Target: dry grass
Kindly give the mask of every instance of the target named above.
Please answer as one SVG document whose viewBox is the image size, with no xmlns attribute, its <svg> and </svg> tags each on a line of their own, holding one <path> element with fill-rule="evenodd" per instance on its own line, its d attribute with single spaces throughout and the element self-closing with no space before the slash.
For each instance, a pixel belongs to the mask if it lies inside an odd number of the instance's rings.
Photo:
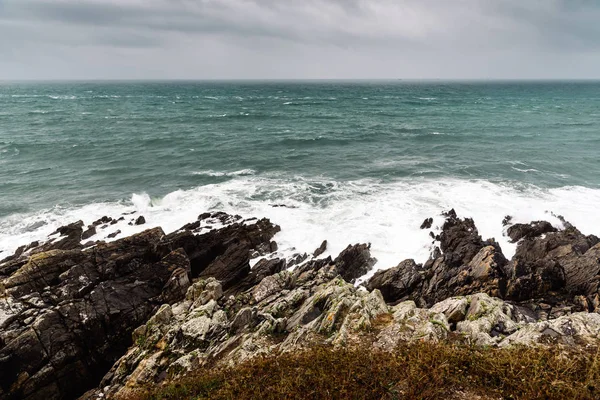
<svg viewBox="0 0 600 400">
<path fill-rule="evenodd" d="M 600 352 L 591 349 L 560 351 L 556 348 L 534 349 L 530 348 L 504 349 L 485 349 L 456 344 L 421 342 L 401 345 L 394 352 L 375 352 L 363 349 L 341 350 L 319 347 L 306 352 L 259 358 L 229 369 L 203 369 L 169 384 L 147 388 L 129 400 L 154 399 L 471 399 L 600 399 Z"/>
</svg>

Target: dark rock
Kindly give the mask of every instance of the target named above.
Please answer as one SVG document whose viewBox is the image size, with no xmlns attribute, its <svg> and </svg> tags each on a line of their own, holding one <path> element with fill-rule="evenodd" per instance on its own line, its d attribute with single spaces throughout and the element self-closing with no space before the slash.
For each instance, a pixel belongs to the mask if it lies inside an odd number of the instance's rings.
<svg viewBox="0 0 600 400">
<path fill-rule="evenodd" d="M 81 240 L 86 240 L 93 236 L 97 234 L 96 227 L 94 226 L 89 226 L 87 230 L 83 232 L 81 236 Z"/>
<path fill-rule="evenodd" d="M 94 226 L 97 226 L 110 223 L 113 219 L 112 218 L 107 216 L 104 216 L 91 224 Z"/>
<path fill-rule="evenodd" d="M 321 244 L 313 253 L 314 258 L 318 257 L 324 253 L 327 249 L 328 244 L 327 240 L 324 240 Z"/>
<path fill-rule="evenodd" d="M 594 236 L 585 236 L 573 226 L 562 231 L 550 232 L 544 237 L 525 237 L 519 242 L 515 255 L 507 267 L 507 273 L 509 280 L 506 297 L 511 300 L 521 301 L 534 298 L 541 298 L 549 295 L 554 296 L 558 295 L 560 299 L 571 298 L 575 295 L 592 296 L 598 292 L 600 273 L 600 247 L 598 238 Z"/>
<path fill-rule="evenodd" d="M 144 217 L 145 216 L 139 216 L 135 221 L 135 225 L 142 225 L 146 223 L 146 221 Z"/>
<path fill-rule="evenodd" d="M 200 221 L 207 219 L 211 217 L 211 213 L 207 212 L 205 213 L 203 213 L 199 215 L 197 219 Z"/>
<path fill-rule="evenodd" d="M 83 221 L 77 221 L 77 222 L 64 226 L 58 228 L 54 233 L 56 234 L 57 233 L 61 235 L 59 236 L 69 236 L 80 231 L 82 231 L 82 228 L 84 225 Z"/>
<path fill-rule="evenodd" d="M 420 229 L 430 229 L 432 226 L 433 222 L 433 218 L 426 218 L 422 224 L 421 223 Z"/>
<path fill-rule="evenodd" d="M 189 223 L 185 225 L 180 229 L 182 230 L 195 231 L 199 229 L 201 225 L 201 221 L 194 221 L 196 222 Z"/>
<path fill-rule="evenodd" d="M 220 281 L 224 290 L 235 289 L 236 285 L 240 284 L 250 273 L 250 251 L 265 246 L 270 247 L 271 238 L 280 230 L 279 226 L 273 224 L 267 219 L 263 219 L 254 224 L 247 225 L 239 223 L 234 223 L 226 227 L 197 236 L 188 231 L 178 232 L 168 235 L 161 241 L 158 251 L 164 254 L 178 248 L 183 248 L 190 259 L 192 275 L 193 278 L 204 277 L 213 277 Z"/>
<path fill-rule="evenodd" d="M 276 208 L 288 208 L 293 209 L 297 208 L 296 206 L 292 206 L 284 204 L 271 204 L 271 207 Z"/>
<path fill-rule="evenodd" d="M 107 238 L 114 238 L 120 234 L 121 234 L 121 231 L 119 230 L 116 231 L 108 235 Z"/>
<path fill-rule="evenodd" d="M 352 246 L 348 246 L 334 261 L 338 271 L 342 278 L 348 282 L 353 282 L 360 277 L 364 275 L 374 266 L 377 261 L 376 259 L 371 257 L 370 250 L 370 245 L 364 244 L 359 244 Z"/>
<path fill-rule="evenodd" d="M 370 289 L 380 289 L 389 303 L 412 298 L 419 306 L 430 306 L 449 297 L 472 294 L 482 292 L 498 297 L 503 295 L 506 285 L 505 267 L 508 262 L 502 253 L 499 245 L 493 240 L 483 241 L 472 219 L 460 219 L 452 209 L 444 214 L 446 219 L 441 232 L 436 238 L 440 243 L 440 248 L 434 248 L 430 259 L 421 267 L 412 260 L 405 261 L 398 266 L 387 271 L 378 271 L 366 286 Z"/>
<path fill-rule="evenodd" d="M 298 265 L 302 263 L 308 259 L 308 254 L 304 253 L 302 254 L 294 254 L 288 261 L 288 267 L 292 267 Z"/>
<path fill-rule="evenodd" d="M 507 233 L 513 243 L 515 243 L 524 238 L 532 238 L 540 236 L 544 234 L 558 231 L 549 222 L 545 221 L 536 221 L 528 224 L 514 224 L 508 228 Z"/>
<path fill-rule="evenodd" d="M 366 286 L 369 291 L 376 289 L 380 290 L 385 301 L 389 303 L 394 303 L 408 299 L 421 291 L 421 285 L 424 279 L 425 272 L 421 265 L 416 264 L 414 260 L 405 260 L 395 267 L 385 270 L 378 270 L 368 282 Z"/>
<path fill-rule="evenodd" d="M 0 302 L 9 302 L 10 307 L 5 309 L 7 318 L 0 319 L 0 398 L 56 399 L 61 398 L 74 398 L 98 383 L 103 374 L 131 343 L 131 331 L 144 322 L 160 303 L 159 296 L 165 291 L 162 300 L 181 300 L 181 292 L 170 290 L 169 279 L 177 270 L 189 268 L 187 258 L 181 250 L 161 257 L 153 250 L 164 233 L 158 228 L 107 244 L 101 243 L 91 250 L 53 250 L 32 255 L 26 262 L 2 282 L 5 297 Z"/>
<path fill-rule="evenodd" d="M 509 215 L 506 215 L 502 221 L 502 226 L 509 226 L 511 224 L 513 217 Z"/>
</svg>

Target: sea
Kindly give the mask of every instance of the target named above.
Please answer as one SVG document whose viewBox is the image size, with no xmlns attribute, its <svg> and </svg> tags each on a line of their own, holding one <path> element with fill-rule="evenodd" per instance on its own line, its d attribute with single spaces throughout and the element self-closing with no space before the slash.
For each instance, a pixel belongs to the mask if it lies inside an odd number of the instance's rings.
<svg viewBox="0 0 600 400">
<path fill-rule="evenodd" d="M 560 214 L 586 234 L 600 234 L 600 82 L 584 81 L 441 82 L 443 81 L 389 81 L 74 82 L 0 82 L 0 257 L 10 255 L 18 246 L 45 238 L 63 224 L 81 220 L 88 224 L 102 216 L 143 215 L 148 223 L 140 226 L 128 225 L 129 218 L 89 239 L 103 240 L 115 230 L 123 231 L 116 239 L 157 225 L 171 233 L 206 211 L 222 211 L 247 217 L 267 217 L 280 226 L 278 257 L 315 250 L 325 238 L 329 244 L 326 255 L 335 255 L 349 244 L 369 243 L 379 269 L 392 267 L 408 257 L 424 263 L 431 251 L 433 239 L 428 235 L 444 222 L 441 213 L 454 207 L 459 216 L 473 218 L 483 238 L 496 238 L 509 258 L 516 247 L 506 239 L 502 219 L 510 214 L 517 223 L 545 219 L 560 227 Z M 419 229 L 427 217 L 435 217 L 432 229 Z"/>
</svg>

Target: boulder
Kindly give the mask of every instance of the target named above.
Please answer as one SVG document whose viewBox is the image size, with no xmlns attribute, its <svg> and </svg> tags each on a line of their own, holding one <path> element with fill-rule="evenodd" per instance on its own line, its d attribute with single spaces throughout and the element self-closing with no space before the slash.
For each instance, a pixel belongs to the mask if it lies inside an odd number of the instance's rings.
<svg viewBox="0 0 600 400">
<path fill-rule="evenodd" d="M 515 224 L 511 226 L 507 229 L 507 233 L 513 243 L 515 243 L 524 238 L 532 238 L 540 236 L 547 233 L 553 232 L 557 232 L 557 229 L 552 226 L 549 222 L 545 221 L 535 221 L 528 224 Z"/>
<path fill-rule="evenodd" d="M 348 282 L 353 282 L 360 277 L 366 274 L 375 264 L 378 261 L 370 256 L 370 245 L 364 244 L 358 244 L 353 246 L 349 246 L 338 255 L 334 262 L 340 275 Z"/>
<path fill-rule="evenodd" d="M 368 282 L 366 286 L 368 290 L 372 291 L 376 289 L 380 291 L 386 302 L 393 303 L 409 299 L 415 294 L 420 292 L 422 283 L 424 279 L 425 273 L 421 265 L 416 264 L 413 259 L 401 262 L 398 266 L 385 270 L 378 270 Z"/>
</svg>

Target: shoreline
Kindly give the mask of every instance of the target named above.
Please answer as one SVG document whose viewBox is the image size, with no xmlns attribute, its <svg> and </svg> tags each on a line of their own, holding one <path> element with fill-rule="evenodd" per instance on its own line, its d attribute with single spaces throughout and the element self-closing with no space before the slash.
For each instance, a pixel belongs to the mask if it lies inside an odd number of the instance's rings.
<svg viewBox="0 0 600 400">
<path fill-rule="evenodd" d="M 356 283 L 376 264 L 368 244 L 350 245 L 334 258 L 324 255 L 329 243 L 325 242 L 310 254 L 301 253 L 286 259 L 276 258 L 278 244 L 274 239 L 281 228 L 267 219 L 248 219 L 224 213 L 204 213 L 172 234 L 155 227 L 111 242 L 81 243 L 83 236 L 93 238 L 93 233 L 114 225 L 115 218 L 105 217 L 86 227 L 81 221 L 59 228 L 50 241 L 23 248 L 10 259 L 0 262 L 0 378 L 0 398 L 15 394 L 32 399 L 43 393 L 54 393 L 47 398 L 79 395 L 99 384 L 101 376 L 91 371 L 103 371 L 100 389 L 88 393 L 88 398 L 126 395 L 132 388 L 199 368 L 207 363 L 233 365 L 279 351 L 297 351 L 323 344 L 334 347 L 353 343 L 388 351 L 404 342 L 418 340 L 445 341 L 458 336 L 464 343 L 483 347 L 544 346 L 575 348 L 597 345 L 600 332 L 600 260 L 600 238 L 584 235 L 561 216 L 561 230 L 542 220 L 524 225 L 505 218 L 507 233 L 518 249 L 509 261 L 496 241 L 482 239 L 472 218 L 461 219 L 453 209 L 445 213 L 439 234 L 431 233 L 435 245 L 428 260 L 406 260 L 391 269 L 377 271 L 362 285 Z M 138 215 L 127 215 L 122 221 L 143 226 L 146 221 Z M 429 232 L 434 219 L 422 221 L 423 232 Z"/>
</svg>

